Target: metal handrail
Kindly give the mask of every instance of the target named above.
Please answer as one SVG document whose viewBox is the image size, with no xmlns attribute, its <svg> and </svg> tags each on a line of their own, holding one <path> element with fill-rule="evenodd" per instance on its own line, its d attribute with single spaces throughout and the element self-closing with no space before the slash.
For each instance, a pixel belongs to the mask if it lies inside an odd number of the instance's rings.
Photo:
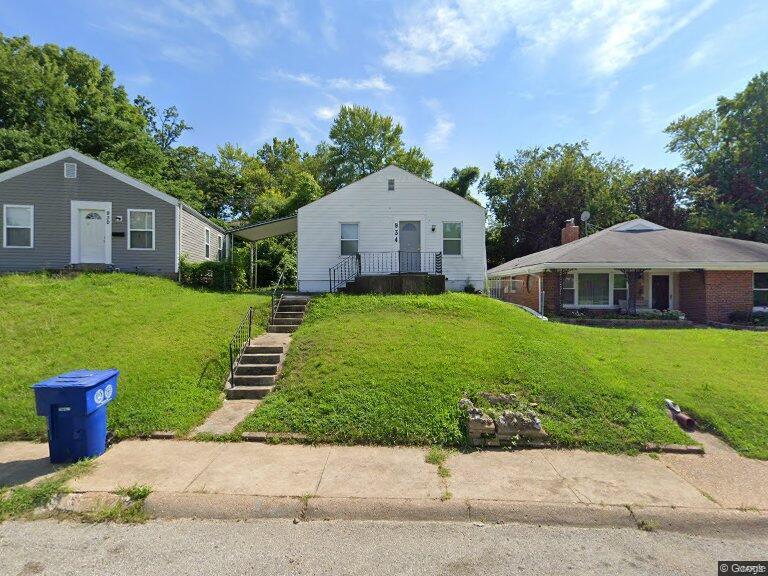
<svg viewBox="0 0 768 576">
<path fill-rule="evenodd" d="M 251 338 L 253 317 L 253 307 L 251 306 L 246 314 L 242 319 L 230 342 L 229 347 L 230 366 L 229 381 L 231 382 L 234 375 L 236 366 L 244 350 Z"/>
<path fill-rule="evenodd" d="M 360 272 L 360 255 L 357 253 L 344 258 L 335 265 L 329 269 L 329 284 L 330 292 L 335 292 L 336 290 L 355 278 Z"/>
<path fill-rule="evenodd" d="M 285 273 L 285 269 L 283 269 L 274 288 L 272 292 L 271 303 L 271 310 L 269 318 L 269 324 L 274 324 L 275 314 L 276 314 L 281 302 L 283 294 L 283 285 Z"/>
<path fill-rule="evenodd" d="M 355 279 L 360 275 L 373 274 L 393 274 L 416 273 L 443 274 L 443 252 L 403 251 L 366 251 L 347 256 L 329 269 L 329 291 L 334 292 Z"/>
</svg>

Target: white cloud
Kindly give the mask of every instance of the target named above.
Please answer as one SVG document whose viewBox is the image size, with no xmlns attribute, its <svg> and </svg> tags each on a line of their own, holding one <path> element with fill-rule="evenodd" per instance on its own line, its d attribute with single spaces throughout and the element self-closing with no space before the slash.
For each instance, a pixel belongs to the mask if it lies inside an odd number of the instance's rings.
<svg viewBox="0 0 768 576">
<path fill-rule="evenodd" d="M 321 120 L 327 121 L 335 117 L 338 111 L 339 107 L 325 106 L 320 106 L 315 109 L 314 114 L 315 117 Z"/>
<path fill-rule="evenodd" d="M 593 107 L 588 112 L 593 115 L 598 114 L 604 110 L 609 103 L 613 94 L 618 84 L 617 80 L 612 82 L 600 90 L 596 95 Z"/>
<path fill-rule="evenodd" d="M 324 42 L 330 48 L 337 51 L 339 47 L 336 25 L 336 15 L 331 5 L 328 1 L 324 1 L 321 3 L 322 17 L 320 24 L 320 32 Z"/>
<path fill-rule="evenodd" d="M 482 61 L 508 36 L 513 36 L 529 55 L 548 57 L 565 48 L 583 58 L 592 73 L 598 75 L 610 75 L 627 66 L 638 57 L 653 50 L 712 6 L 715 0 L 686 0 L 674 3 L 670 0 L 571 0 L 568 5 L 552 0 L 533 2 L 526 0 L 422 0 L 398 13 L 398 32 L 383 58 L 385 65 L 401 72 L 427 73 L 459 63 L 475 64 Z"/>
<path fill-rule="evenodd" d="M 374 91 L 388 92 L 394 89 L 385 79 L 382 75 L 374 75 L 367 78 L 358 79 L 344 78 L 335 78 L 326 80 L 307 73 L 302 73 L 296 74 L 283 71 L 279 71 L 276 75 L 280 78 L 312 87 L 329 90 L 346 91 Z"/>
<path fill-rule="evenodd" d="M 328 81 L 328 86 L 333 89 L 340 90 L 359 90 L 382 91 L 390 92 L 394 88 L 380 75 L 375 75 L 364 79 L 335 78 Z"/>
<path fill-rule="evenodd" d="M 434 119 L 434 123 L 432 127 L 426 135 L 426 142 L 431 148 L 439 150 L 445 148 L 455 128 L 455 124 L 449 116 L 445 112 L 439 101 L 432 99 L 423 102 L 432 112 Z"/>
</svg>

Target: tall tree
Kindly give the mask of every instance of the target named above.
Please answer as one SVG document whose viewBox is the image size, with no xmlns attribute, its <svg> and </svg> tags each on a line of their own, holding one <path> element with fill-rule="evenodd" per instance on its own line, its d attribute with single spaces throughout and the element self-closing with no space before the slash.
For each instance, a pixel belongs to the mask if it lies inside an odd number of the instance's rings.
<svg viewBox="0 0 768 576">
<path fill-rule="evenodd" d="M 484 175 L 479 187 L 488 199 L 488 208 L 492 221 L 487 250 L 491 264 L 497 264 L 510 259 L 548 248 L 559 244 L 561 229 L 565 220 L 578 216 L 585 209 L 592 213 L 591 224 L 603 228 L 624 220 L 629 214 L 625 191 L 631 172 L 622 160 L 607 160 L 600 153 L 590 153 L 586 141 L 573 144 L 555 145 L 544 149 L 538 148 L 519 150 L 513 158 L 507 160 L 498 155 L 494 164 L 495 173 Z"/>
<path fill-rule="evenodd" d="M 705 110 L 692 117 L 683 116 L 669 125 L 665 131 L 671 136 L 668 149 L 681 155 L 695 185 L 691 191 L 691 225 L 698 230 L 714 234 L 764 241 L 768 241 L 768 71 L 753 77 L 744 90 L 732 98 L 720 97 L 715 109 Z"/>
<path fill-rule="evenodd" d="M 173 144 L 177 142 L 184 132 L 193 129 L 181 118 L 176 106 L 171 106 L 165 109 L 160 113 L 150 100 L 144 96 L 140 95 L 134 99 L 134 104 L 139 108 L 146 120 L 146 131 L 153 139 L 163 151 L 169 150 Z"/>
<path fill-rule="evenodd" d="M 321 170 L 320 179 L 327 191 L 336 190 L 390 164 L 395 164 L 421 177 L 430 178 L 432 171 L 432 163 L 419 147 L 406 148 L 402 139 L 403 127 L 389 116 L 384 116 L 366 107 L 354 105 L 342 106 L 330 129 L 329 143 L 318 146 L 317 156 L 323 158 L 323 166 Z"/>
<path fill-rule="evenodd" d="M 130 102 L 123 87 L 115 85 L 115 75 L 108 66 L 102 66 L 98 60 L 73 48 L 61 48 L 52 44 L 33 46 L 28 37 L 7 37 L 0 34 L 0 171 L 58 151 L 70 146 L 97 158 L 106 152 L 115 157 L 123 151 L 146 153 L 149 136 L 144 132 L 145 120 L 140 110 Z"/>
<path fill-rule="evenodd" d="M 480 169 L 475 166 L 468 166 L 461 169 L 453 168 L 451 177 L 440 182 L 439 186 L 451 191 L 463 197 L 468 197 L 471 186 L 477 182 L 480 176 Z"/>
<path fill-rule="evenodd" d="M 641 169 L 630 176 L 627 182 L 626 194 L 629 212 L 645 219 L 666 227 L 680 229 L 685 227 L 688 215 L 687 205 L 689 196 L 688 192 L 689 184 L 688 178 L 678 169 L 663 169 L 659 170 Z"/>
</svg>

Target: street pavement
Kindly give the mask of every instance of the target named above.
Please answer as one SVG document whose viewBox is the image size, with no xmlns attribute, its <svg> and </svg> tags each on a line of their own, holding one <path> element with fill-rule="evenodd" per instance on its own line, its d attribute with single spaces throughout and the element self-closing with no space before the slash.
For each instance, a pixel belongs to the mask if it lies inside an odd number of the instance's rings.
<svg viewBox="0 0 768 576">
<path fill-rule="evenodd" d="M 700 537 L 666 532 L 646 532 L 633 528 L 582 528 L 512 524 L 494 525 L 448 522 L 382 522 L 342 521 L 293 523 L 289 520 L 227 521 L 203 520 L 155 520 L 142 525 L 92 524 L 44 520 L 0 523 L 0 576 L 58 575 L 99 576 L 247 575 L 268 576 L 282 574 L 309 575 L 439 574 L 444 575 L 540 574 L 685 575 L 716 574 L 718 560 L 768 558 L 768 540 L 739 537 L 734 539 Z"/>
</svg>

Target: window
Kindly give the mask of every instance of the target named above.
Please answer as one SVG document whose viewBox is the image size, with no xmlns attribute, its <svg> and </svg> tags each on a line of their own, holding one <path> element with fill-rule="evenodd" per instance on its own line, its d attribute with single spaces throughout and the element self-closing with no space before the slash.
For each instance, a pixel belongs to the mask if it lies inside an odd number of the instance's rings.
<svg viewBox="0 0 768 576">
<path fill-rule="evenodd" d="M 72 179 L 77 178 L 77 163 L 64 163 L 64 177 L 68 179 Z"/>
<path fill-rule="evenodd" d="M 443 255 L 462 255 L 462 222 L 443 222 Z"/>
<path fill-rule="evenodd" d="M 210 234 L 211 236 L 210 230 L 206 228 L 205 231 L 205 258 L 208 259 L 210 258 L 210 247 L 211 249 L 210 242 Z"/>
<path fill-rule="evenodd" d="M 217 251 L 218 260 L 221 261 L 223 260 L 223 238 L 220 234 L 218 237 L 218 253 Z"/>
<path fill-rule="evenodd" d="M 356 223 L 341 223 L 341 255 L 350 255 L 358 253 L 358 239 L 359 225 Z"/>
<path fill-rule="evenodd" d="M 768 273 L 754 273 L 754 307 L 768 307 Z"/>
<path fill-rule="evenodd" d="M 613 279 L 614 282 L 613 287 L 613 305 L 619 306 L 621 301 L 628 302 L 627 277 L 623 274 L 614 274 Z"/>
<path fill-rule="evenodd" d="M 395 189 L 395 180 L 393 179 L 388 179 L 388 191 L 394 191 Z"/>
<path fill-rule="evenodd" d="M 128 209 L 128 250 L 155 250 L 155 214 L 154 210 Z"/>
<path fill-rule="evenodd" d="M 602 273 L 580 273 L 578 276 L 578 304 L 582 306 L 609 305 L 609 275 Z"/>
<path fill-rule="evenodd" d="M 34 207 L 22 205 L 4 205 L 3 216 L 3 246 L 7 248 L 33 248 Z"/>
<path fill-rule="evenodd" d="M 563 280 L 562 295 L 562 304 L 567 305 L 571 305 L 575 304 L 575 282 L 573 274 L 567 274 Z"/>
</svg>

